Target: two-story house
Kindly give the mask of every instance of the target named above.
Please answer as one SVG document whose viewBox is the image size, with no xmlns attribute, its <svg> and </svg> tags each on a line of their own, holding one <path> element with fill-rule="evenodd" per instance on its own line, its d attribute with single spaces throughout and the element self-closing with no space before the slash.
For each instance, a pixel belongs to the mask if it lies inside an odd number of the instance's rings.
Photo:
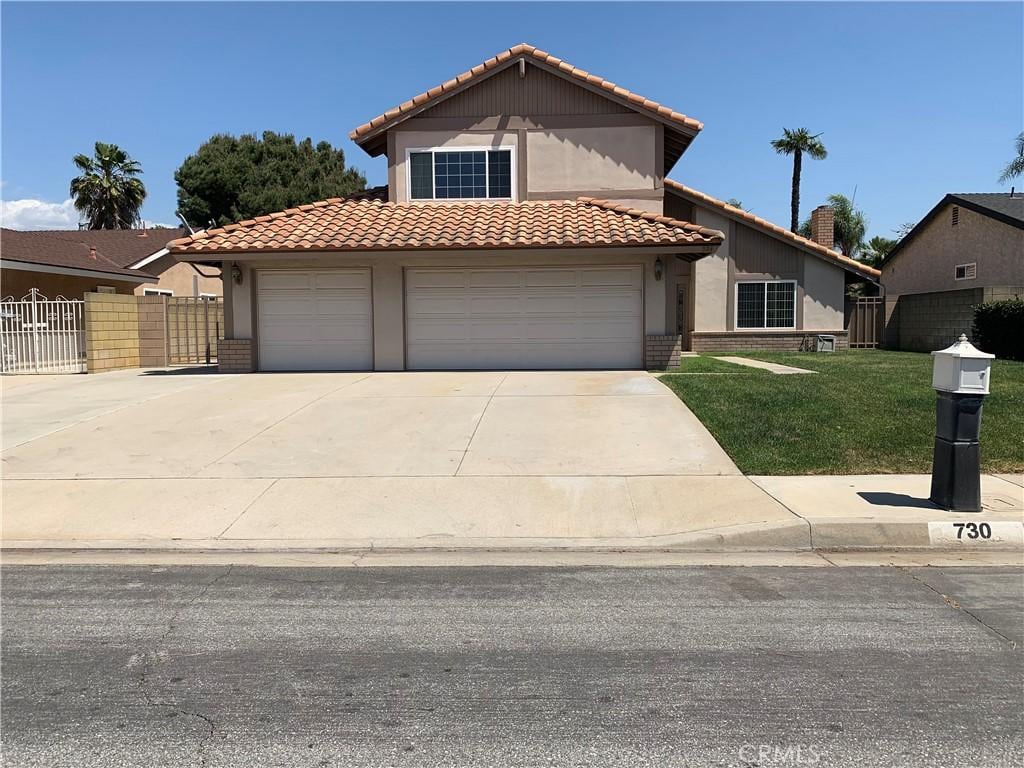
<svg viewBox="0 0 1024 768">
<path fill-rule="evenodd" d="M 171 251 L 179 260 L 221 265 L 225 279 L 226 331 L 220 354 L 222 370 L 365 370 L 665 367 L 685 349 L 799 348 L 820 333 L 834 334 L 843 344 L 845 284 L 876 279 L 879 273 L 831 250 L 831 209 L 819 208 L 813 217 L 817 243 L 666 178 L 702 128 L 701 123 L 527 45 L 519 45 L 357 127 L 350 136 L 370 155 L 388 157 L 388 183 L 383 195 L 323 201 L 205 232 L 171 243 Z"/>
</svg>

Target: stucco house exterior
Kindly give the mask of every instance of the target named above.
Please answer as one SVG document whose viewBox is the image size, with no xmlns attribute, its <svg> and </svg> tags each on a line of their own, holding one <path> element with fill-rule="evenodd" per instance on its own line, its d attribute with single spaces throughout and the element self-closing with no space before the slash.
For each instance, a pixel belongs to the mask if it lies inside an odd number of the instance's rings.
<svg viewBox="0 0 1024 768">
<path fill-rule="evenodd" d="M 809 240 L 667 177 L 703 126 L 697 121 L 524 44 L 517 46 L 355 128 L 350 137 L 371 156 L 387 156 L 388 184 L 384 193 L 323 201 L 192 235 L 169 244 L 177 260 L 221 266 L 225 279 L 225 339 L 219 350 L 221 370 L 373 370 L 547 368 L 658 368 L 675 364 L 682 350 L 802 347 L 824 332 L 845 344 L 844 301 L 847 283 L 877 280 L 878 272 L 832 250 L 831 208 L 818 208 L 813 217 L 816 240 Z"/>
<path fill-rule="evenodd" d="M 974 306 L 986 301 L 1024 297 L 1024 195 L 1011 193 L 977 193 L 947 194 L 891 251 L 881 265 L 881 279 L 886 299 L 885 343 L 887 347 L 914 351 L 930 351 L 948 346 L 963 332 L 970 335 Z"/>
<path fill-rule="evenodd" d="M 84 293 L 98 292 L 145 295 L 192 296 L 221 296 L 222 292 L 219 270 L 214 267 L 198 267 L 177 261 L 167 250 L 167 243 L 184 235 L 186 230 L 151 228 L 122 230 L 70 230 L 24 231 L 4 229 L 0 233 L 0 294 L 18 299 L 35 288 L 48 297 L 81 298 Z"/>
</svg>

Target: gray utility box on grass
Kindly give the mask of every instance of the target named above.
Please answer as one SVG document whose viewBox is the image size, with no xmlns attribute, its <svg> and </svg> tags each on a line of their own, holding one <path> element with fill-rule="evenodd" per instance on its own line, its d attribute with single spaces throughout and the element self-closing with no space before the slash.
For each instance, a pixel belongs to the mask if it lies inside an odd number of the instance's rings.
<svg viewBox="0 0 1024 768">
<path fill-rule="evenodd" d="M 836 339 L 834 335 L 828 334 L 818 334 L 816 341 L 816 352 L 834 352 L 836 345 Z"/>
<path fill-rule="evenodd" d="M 992 355 L 977 350 L 962 333 L 958 342 L 944 350 L 933 352 L 933 387 L 937 393 L 935 438 L 930 501 L 949 511 L 981 512 L 980 467 L 980 434 L 984 396 L 988 394 Z"/>
</svg>

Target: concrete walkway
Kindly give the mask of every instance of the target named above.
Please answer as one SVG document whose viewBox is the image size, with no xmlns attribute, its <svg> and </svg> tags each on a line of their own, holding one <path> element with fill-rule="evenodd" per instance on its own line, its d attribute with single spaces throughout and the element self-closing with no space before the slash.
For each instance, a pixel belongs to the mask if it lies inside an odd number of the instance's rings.
<svg viewBox="0 0 1024 768">
<path fill-rule="evenodd" d="M 774 374 L 784 375 L 797 374 L 815 374 L 817 371 L 791 366 L 748 358 L 732 356 L 718 356 L 713 359 L 715 359 L 747 367 L 766 370 Z"/>
</svg>

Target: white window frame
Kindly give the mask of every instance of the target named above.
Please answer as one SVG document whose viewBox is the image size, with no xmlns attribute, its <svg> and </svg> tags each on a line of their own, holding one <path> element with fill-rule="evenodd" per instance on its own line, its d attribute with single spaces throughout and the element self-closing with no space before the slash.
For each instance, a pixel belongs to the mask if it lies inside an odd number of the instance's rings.
<svg viewBox="0 0 1024 768">
<path fill-rule="evenodd" d="M 517 199 L 517 182 L 516 147 L 512 145 L 489 146 L 475 146 L 450 146 L 407 148 L 405 152 L 405 175 L 406 199 L 410 202 L 476 202 L 499 201 L 513 201 Z M 436 198 L 436 179 L 433 175 L 434 169 L 434 161 L 432 157 L 432 183 L 435 195 L 431 198 L 413 198 L 411 191 L 411 155 L 415 153 L 462 152 L 489 152 L 492 151 L 510 151 L 510 164 L 511 184 L 509 197 L 493 198 L 489 197 L 489 160 L 485 160 L 485 192 L 487 196 L 483 198 Z"/>
<path fill-rule="evenodd" d="M 200 293 L 199 298 L 211 299 L 215 299 L 219 298 L 219 295 L 215 293 Z"/>
<path fill-rule="evenodd" d="M 157 288 L 143 288 L 143 296 L 174 296 L 173 291 L 169 289 Z"/>
<path fill-rule="evenodd" d="M 734 306 L 733 327 L 735 331 L 762 331 L 797 330 L 797 303 L 798 293 L 796 280 L 788 279 L 747 279 L 745 280 L 736 280 L 734 286 Z M 793 325 L 767 327 L 767 289 L 765 290 L 764 325 L 757 327 L 741 327 L 738 320 L 739 308 L 738 292 L 740 284 L 780 284 L 787 283 L 793 285 Z"/>
<path fill-rule="evenodd" d="M 954 270 L 954 277 L 955 281 L 964 281 L 977 279 L 977 262 L 970 262 L 972 263 L 956 264 Z M 963 277 L 957 277 L 957 271 L 963 267 L 965 276 Z M 970 268 L 973 268 L 974 272 L 973 274 L 969 274 Z"/>
</svg>

